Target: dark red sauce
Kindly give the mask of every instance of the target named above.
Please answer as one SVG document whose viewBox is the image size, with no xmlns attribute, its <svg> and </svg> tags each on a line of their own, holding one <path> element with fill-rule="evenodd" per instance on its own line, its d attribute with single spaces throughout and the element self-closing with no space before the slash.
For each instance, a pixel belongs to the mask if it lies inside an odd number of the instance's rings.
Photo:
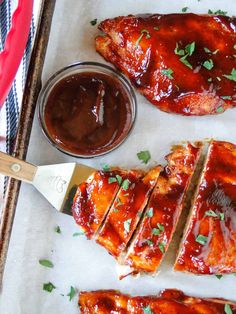
<svg viewBox="0 0 236 314">
<path fill-rule="evenodd" d="M 63 79 L 54 86 L 47 100 L 44 114 L 46 127 L 50 137 L 56 142 L 59 147 L 73 154 L 88 156 L 104 153 L 115 147 L 125 138 L 131 127 L 133 117 L 130 99 L 121 83 L 114 77 L 105 74 L 93 72 L 85 72 L 69 76 Z"/>
</svg>

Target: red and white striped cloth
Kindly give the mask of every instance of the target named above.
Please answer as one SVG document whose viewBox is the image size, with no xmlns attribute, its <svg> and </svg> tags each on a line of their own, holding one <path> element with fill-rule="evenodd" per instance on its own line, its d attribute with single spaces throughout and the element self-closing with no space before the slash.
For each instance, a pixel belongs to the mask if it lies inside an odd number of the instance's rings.
<svg viewBox="0 0 236 314">
<path fill-rule="evenodd" d="M 14 82 L 7 98 L 0 112 L 0 151 L 7 152 L 8 154 L 12 153 L 18 123 L 21 104 L 29 60 L 35 32 L 35 17 L 37 17 L 40 3 L 40 1 L 36 0 L 34 4 L 34 12 L 30 32 L 26 49 L 21 63 L 19 68 Z M 11 24 L 11 18 L 17 4 L 17 0 L 3 0 L 0 5 L 0 50 L 2 50 L 4 46 L 5 40 Z M 5 189 L 6 187 L 7 179 L 0 175 L 0 218 L 1 216 L 1 207 L 2 207 Z"/>
</svg>

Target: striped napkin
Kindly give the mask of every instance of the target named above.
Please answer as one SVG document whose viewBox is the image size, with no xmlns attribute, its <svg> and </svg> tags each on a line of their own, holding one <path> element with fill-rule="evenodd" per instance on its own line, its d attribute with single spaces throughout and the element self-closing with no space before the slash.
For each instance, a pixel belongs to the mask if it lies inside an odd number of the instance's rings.
<svg viewBox="0 0 236 314">
<path fill-rule="evenodd" d="M 25 82 L 30 56 L 35 30 L 35 22 L 33 17 L 31 24 L 30 32 L 26 49 L 21 63 L 14 82 L 12 87 L 6 100 L 0 112 L 0 151 L 6 152 L 9 154 L 11 154 L 13 150 L 14 142 L 17 129 L 22 98 Z M 2 50 L 4 46 L 5 40 L 11 24 L 11 18 L 15 8 L 17 4 L 17 0 L 3 0 L 0 5 L 0 50 Z M 7 178 L 0 176 L 0 213 L 7 182 Z"/>
</svg>

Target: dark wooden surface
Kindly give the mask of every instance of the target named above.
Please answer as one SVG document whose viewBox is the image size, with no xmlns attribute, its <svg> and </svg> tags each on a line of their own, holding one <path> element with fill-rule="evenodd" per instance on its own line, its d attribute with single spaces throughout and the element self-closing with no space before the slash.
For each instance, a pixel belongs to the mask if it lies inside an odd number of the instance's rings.
<svg viewBox="0 0 236 314">
<path fill-rule="evenodd" d="M 41 77 L 48 41 L 54 9 L 55 3 L 56 0 L 42 0 L 40 13 L 38 22 L 38 26 L 28 71 L 24 93 L 23 97 L 18 129 L 14 149 L 14 156 L 21 159 L 25 159 L 28 147 L 32 126 L 37 100 L 41 87 Z M 9 179 L 5 199 L 5 201 L 2 213 L 0 227 L 0 286 L 1 286 L 7 254 L 15 212 L 20 186 L 20 182 L 13 179 Z"/>
</svg>

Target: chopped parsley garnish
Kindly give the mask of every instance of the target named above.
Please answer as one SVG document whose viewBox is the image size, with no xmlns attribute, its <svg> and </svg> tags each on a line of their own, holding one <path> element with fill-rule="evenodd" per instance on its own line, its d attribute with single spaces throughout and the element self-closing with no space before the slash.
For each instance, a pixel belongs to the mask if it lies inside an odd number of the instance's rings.
<svg viewBox="0 0 236 314">
<path fill-rule="evenodd" d="M 219 213 L 220 219 L 222 221 L 224 221 L 225 217 L 224 213 Z"/>
<path fill-rule="evenodd" d="M 220 49 L 217 49 L 214 51 L 213 52 L 208 49 L 209 48 L 204 47 L 204 51 L 207 53 L 212 54 L 217 54 L 219 50 Z"/>
<path fill-rule="evenodd" d="M 179 47 L 178 43 L 176 43 L 176 47 L 174 51 L 175 53 L 175 54 L 183 56 L 179 59 L 183 64 L 184 64 L 191 69 L 192 69 L 192 66 L 187 59 L 187 57 L 192 55 L 194 53 L 196 46 L 195 42 L 193 42 L 191 43 L 186 45 L 184 49 L 179 49 Z"/>
<path fill-rule="evenodd" d="M 115 177 L 111 177 L 109 178 L 108 179 L 108 183 L 110 184 L 118 181 L 117 180 Z"/>
<path fill-rule="evenodd" d="M 90 23 L 93 27 L 94 26 L 97 24 L 97 18 L 95 19 L 90 21 Z"/>
<path fill-rule="evenodd" d="M 188 12 L 186 11 L 190 8 L 186 7 L 183 7 L 182 10 L 183 13 Z"/>
<path fill-rule="evenodd" d="M 150 240 L 148 238 L 145 242 L 150 246 L 153 246 L 153 242 Z"/>
<path fill-rule="evenodd" d="M 122 177 L 120 175 L 116 175 L 116 178 L 119 185 L 121 185 L 122 181 Z"/>
<path fill-rule="evenodd" d="M 163 255 L 165 252 L 165 244 L 162 242 L 161 241 L 158 245 L 159 248 Z"/>
<path fill-rule="evenodd" d="M 221 81 L 221 78 L 220 77 L 216 77 L 217 80 L 220 81 Z"/>
<path fill-rule="evenodd" d="M 157 228 L 153 228 L 152 230 L 152 234 L 155 235 L 160 235 L 161 231 Z"/>
<path fill-rule="evenodd" d="M 73 237 L 85 235 L 84 232 L 77 232 L 73 234 Z"/>
<path fill-rule="evenodd" d="M 56 289 L 56 287 L 50 282 L 46 283 L 44 283 L 43 286 L 43 290 L 44 290 L 51 293 L 53 290 L 54 289 Z"/>
<path fill-rule="evenodd" d="M 39 260 L 39 264 L 45 267 L 52 268 L 54 267 L 53 263 L 51 261 L 44 259 L 43 260 Z"/>
<path fill-rule="evenodd" d="M 159 30 L 159 27 L 155 26 L 152 28 L 155 30 Z"/>
<path fill-rule="evenodd" d="M 146 214 L 146 216 L 150 218 L 153 217 L 153 208 L 151 208 L 153 207 L 149 208 Z"/>
<path fill-rule="evenodd" d="M 204 61 L 203 65 L 207 70 L 211 70 L 214 66 L 213 60 L 211 59 Z"/>
<path fill-rule="evenodd" d="M 205 216 L 216 217 L 218 217 L 218 214 L 213 211 L 214 210 L 210 210 L 205 212 Z"/>
<path fill-rule="evenodd" d="M 60 234 L 61 232 L 60 226 L 56 226 L 54 229 L 55 232 Z"/>
<path fill-rule="evenodd" d="M 130 227 L 132 220 L 133 219 L 129 219 L 125 221 L 124 224 L 124 228 L 127 233 L 130 231 Z"/>
<path fill-rule="evenodd" d="M 224 312 L 227 314 L 233 314 L 231 307 L 229 304 L 225 304 L 224 308 Z"/>
<path fill-rule="evenodd" d="M 148 307 L 143 307 L 143 314 L 154 314 L 154 313 L 151 309 L 150 305 L 146 306 Z"/>
<path fill-rule="evenodd" d="M 225 216 L 224 217 L 224 213 L 220 213 L 218 214 L 213 211 L 214 210 L 210 210 L 205 212 L 205 216 L 210 216 L 211 217 L 218 218 L 219 217 L 221 221 L 223 221 Z"/>
<path fill-rule="evenodd" d="M 147 150 L 145 151 L 141 151 L 138 153 L 137 154 L 138 159 L 142 161 L 142 163 L 147 164 L 151 158 L 151 155 L 149 151 Z"/>
<path fill-rule="evenodd" d="M 158 223 L 157 224 L 157 228 L 153 228 L 152 231 L 153 234 L 156 235 L 160 235 L 160 233 L 164 231 L 164 226 L 162 224 Z"/>
<path fill-rule="evenodd" d="M 115 208 L 114 207 L 113 212 L 117 213 L 118 211 L 119 213 L 119 209 Z"/>
<path fill-rule="evenodd" d="M 219 106 L 216 110 L 217 113 L 221 113 L 224 112 L 224 108 L 221 106 Z"/>
<path fill-rule="evenodd" d="M 227 100 L 232 100 L 232 97 L 230 96 L 221 96 L 222 99 Z"/>
<path fill-rule="evenodd" d="M 209 77 L 208 82 L 212 82 L 212 78 L 210 78 Z"/>
<path fill-rule="evenodd" d="M 179 49 L 179 46 L 177 42 L 176 45 L 176 46 L 174 51 L 176 55 L 179 55 L 184 56 L 185 55 L 185 51 L 183 49 Z"/>
<path fill-rule="evenodd" d="M 223 11 L 219 9 L 220 10 L 215 11 L 215 12 L 209 9 L 208 12 L 208 14 L 215 15 L 227 15 L 227 11 Z"/>
<path fill-rule="evenodd" d="M 170 79 L 173 79 L 172 73 L 173 75 L 173 70 L 169 68 L 170 69 L 167 69 L 161 70 L 161 74 L 166 76 Z"/>
<path fill-rule="evenodd" d="M 202 245 L 206 245 L 208 238 L 207 237 L 200 234 L 196 237 L 196 242 L 197 242 Z"/>
<path fill-rule="evenodd" d="M 75 295 L 76 293 L 76 291 L 74 287 L 72 285 L 70 288 L 70 292 L 66 295 L 69 296 L 69 301 L 71 301 Z"/>
<path fill-rule="evenodd" d="M 188 54 L 178 60 L 182 61 L 181 62 L 191 69 L 194 68 L 192 66 L 186 58 L 188 57 Z"/>
<path fill-rule="evenodd" d="M 151 37 L 149 31 L 144 29 L 142 31 L 141 29 L 141 34 L 137 40 L 135 45 L 136 45 L 137 48 L 139 44 L 145 34 L 146 34 L 146 39 L 149 39 Z"/>
<path fill-rule="evenodd" d="M 159 223 L 157 223 L 157 227 L 161 230 L 159 231 L 164 231 L 164 229 L 165 229 L 163 225 Z"/>
<path fill-rule="evenodd" d="M 117 207 L 122 205 L 123 204 L 120 198 L 118 196 L 116 200 L 117 204 L 116 207 L 117 205 Z"/>
<path fill-rule="evenodd" d="M 125 179 L 122 184 L 122 189 L 126 191 L 127 191 L 131 182 L 130 183 L 129 179 Z"/>
<path fill-rule="evenodd" d="M 216 278 L 220 280 L 223 276 L 221 275 L 215 275 Z"/>
<path fill-rule="evenodd" d="M 236 69 L 233 68 L 230 75 L 222 75 L 228 79 L 233 81 L 236 82 Z"/>
<path fill-rule="evenodd" d="M 236 43 L 233 47 L 236 51 Z"/>
<path fill-rule="evenodd" d="M 191 43 L 187 45 L 186 44 L 185 51 L 190 57 L 192 55 L 195 50 L 195 46 L 196 48 L 195 42 L 193 42 Z"/>
<path fill-rule="evenodd" d="M 127 193 L 122 196 L 126 197 L 129 196 L 129 193 Z"/>
<path fill-rule="evenodd" d="M 110 171 L 110 168 L 108 164 L 104 164 L 102 165 L 102 169 L 105 173 L 106 172 Z"/>
</svg>

